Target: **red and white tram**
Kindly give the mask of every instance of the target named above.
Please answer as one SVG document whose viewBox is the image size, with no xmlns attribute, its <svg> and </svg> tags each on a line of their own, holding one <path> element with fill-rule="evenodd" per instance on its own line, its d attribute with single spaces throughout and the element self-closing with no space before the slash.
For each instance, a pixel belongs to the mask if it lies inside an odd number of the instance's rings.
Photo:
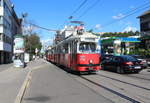
<svg viewBox="0 0 150 103">
<path fill-rule="evenodd" d="M 98 40 L 97 36 L 94 35 L 90 33 L 86 32 L 85 32 L 81 35 L 74 35 L 70 36 L 66 39 L 62 40 L 62 41 L 55 45 L 49 50 L 48 50 L 46 54 L 47 60 L 56 64 L 61 65 L 67 68 L 68 70 L 82 72 L 88 71 L 89 72 L 95 72 L 100 70 L 101 69 L 100 64 L 100 58 L 99 49 Z"/>
</svg>

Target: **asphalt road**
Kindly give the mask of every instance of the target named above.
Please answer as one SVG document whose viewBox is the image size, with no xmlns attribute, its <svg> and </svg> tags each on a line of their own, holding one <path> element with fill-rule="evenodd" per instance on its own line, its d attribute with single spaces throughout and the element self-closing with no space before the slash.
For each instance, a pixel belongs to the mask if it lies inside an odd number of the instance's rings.
<svg viewBox="0 0 150 103">
<path fill-rule="evenodd" d="M 54 65 L 43 60 L 39 60 L 39 61 L 34 63 L 34 65 L 38 67 L 34 70 L 33 70 L 31 82 L 28 88 L 25 93 L 22 103 L 113 103 L 150 103 L 150 96 L 149 98 L 150 92 L 150 72 L 146 72 L 148 71 L 146 70 L 141 71 L 139 74 L 119 74 L 112 72 L 100 70 L 96 75 L 85 75 L 79 76 L 68 73 L 60 68 Z"/>
<path fill-rule="evenodd" d="M 22 103 L 111 103 L 113 102 L 100 95 L 94 91 L 90 89 L 86 86 L 77 81 L 73 78 L 72 78 L 64 71 L 57 67 L 52 64 L 48 63 L 42 63 L 42 67 L 33 71 L 32 75 L 32 79 L 30 84 L 24 96 Z"/>
</svg>

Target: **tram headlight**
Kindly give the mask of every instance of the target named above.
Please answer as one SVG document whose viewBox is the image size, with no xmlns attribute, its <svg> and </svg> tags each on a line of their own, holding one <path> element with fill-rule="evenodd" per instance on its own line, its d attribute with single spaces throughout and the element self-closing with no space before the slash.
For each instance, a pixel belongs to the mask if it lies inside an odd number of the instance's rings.
<svg viewBox="0 0 150 103">
<path fill-rule="evenodd" d="M 89 60 L 89 63 L 92 64 L 93 64 L 93 60 Z"/>
</svg>

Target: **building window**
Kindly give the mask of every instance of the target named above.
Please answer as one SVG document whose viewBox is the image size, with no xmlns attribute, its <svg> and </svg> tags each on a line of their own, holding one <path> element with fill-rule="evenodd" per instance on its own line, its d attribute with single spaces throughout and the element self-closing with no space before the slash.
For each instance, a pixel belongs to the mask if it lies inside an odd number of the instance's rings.
<svg viewBox="0 0 150 103">
<path fill-rule="evenodd" d="M 0 16 L 0 23 L 2 26 L 3 22 L 3 18 L 4 17 Z"/>
<path fill-rule="evenodd" d="M 147 23 L 142 23 L 140 24 L 141 30 L 142 31 L 149 31 L 150 29 L 150 22 L 145 22 Z"/>
<path fill-rule="evenodd" d="M 0 41 L 3 41 L 3 35 L 4 34 L 0 33 Z"/>
<path fill-rule="evenodd" d="M 0 0 L 0 6 L 2 6 L 2 0 Z"/>
<path fill-rule="evenodd" d="M 12 39 L 8 36 L 4 34 L 0 33 L 0 41 L 10 44 L 12 43 Z"/>
</svg>

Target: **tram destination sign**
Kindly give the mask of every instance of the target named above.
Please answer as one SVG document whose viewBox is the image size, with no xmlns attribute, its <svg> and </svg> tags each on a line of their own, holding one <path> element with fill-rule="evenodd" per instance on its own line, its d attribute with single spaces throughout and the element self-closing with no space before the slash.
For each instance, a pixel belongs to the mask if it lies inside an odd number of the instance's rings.
<svg viewBox="0 0 150 103">
<path fill-rule="evenodd" d="M 81 41 L 86 41 L 91 42 L 95 42 L 95 38 L 81 38 Z"/>
</svg>

